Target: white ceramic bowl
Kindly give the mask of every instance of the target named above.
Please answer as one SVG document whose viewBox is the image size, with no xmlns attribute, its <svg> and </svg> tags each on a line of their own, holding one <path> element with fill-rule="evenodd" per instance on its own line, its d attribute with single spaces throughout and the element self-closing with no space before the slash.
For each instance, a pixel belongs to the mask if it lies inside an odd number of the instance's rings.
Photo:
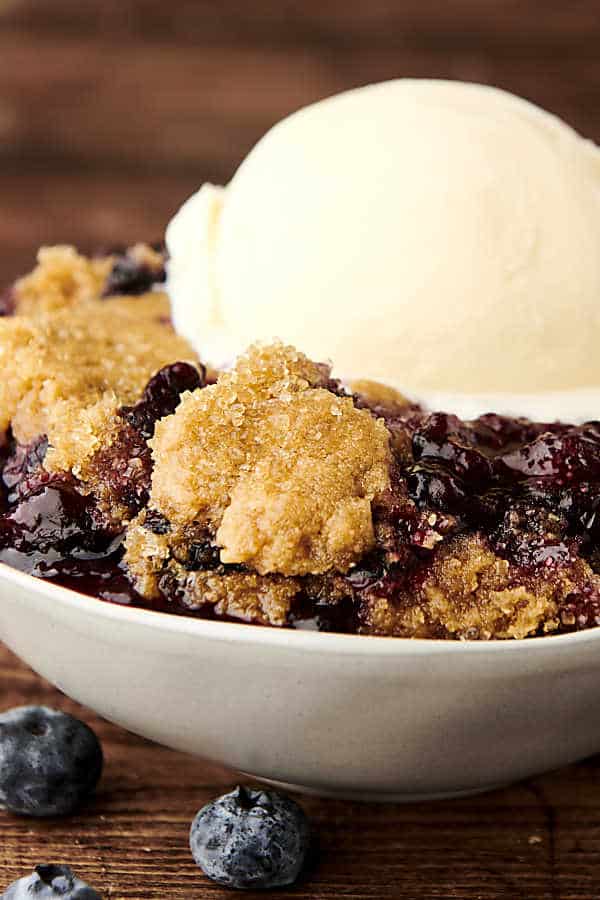
<svg viewBox="0 0 600 900">
<path fill-rule="evenodd" d="M 533 639 L 522 642 L 463 643 L 324 634 L 197 620 L 112 605 L 41 581 L 0 565 L 0 637 L 12 650 L 65 693 L 133 732 L 264 779 L 320 794 L 387 800 L 419 800 L 484 790 L 572 762 L 600 749 L 600 628 L 573 635 Z"/>
</svg>

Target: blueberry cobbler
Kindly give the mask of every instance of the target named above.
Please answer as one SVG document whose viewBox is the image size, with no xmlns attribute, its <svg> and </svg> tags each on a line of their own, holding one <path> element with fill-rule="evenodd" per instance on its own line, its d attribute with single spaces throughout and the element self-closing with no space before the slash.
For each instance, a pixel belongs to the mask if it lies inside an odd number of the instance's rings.
<svg viewBox="0 0 600 900">
<path fill-rule="evenodd" d="M 228 371 L 209 373 L 170 323 L 162 250 L 140 244 L 122 252 L 87 259 L 68 246 L 43 249 L 34 271 L 16 283 L 0 301 L 0 562 L 25 572 L 110 601 L 175 613 L 273 626 L 405 637 L 487 640 L 517 638 L 577 630 L 600 624 L 600 424 L 540 424 L 488 414 L 468 423 L 450 414 L 426 411 L 385 386 L 366 381 L 343 385 L 331 378 L 329 368 L 282 344 L 252 346 Z"/>
</svg>

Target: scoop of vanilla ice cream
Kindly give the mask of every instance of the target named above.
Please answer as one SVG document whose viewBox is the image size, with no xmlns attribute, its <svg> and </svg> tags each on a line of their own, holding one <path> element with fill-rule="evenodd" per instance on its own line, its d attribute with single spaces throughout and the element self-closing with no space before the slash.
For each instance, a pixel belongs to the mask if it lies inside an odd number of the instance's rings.
<svg viewBox="0 0 600 900">
<path fill-rule="evenodd" d="M 175 325 L 210 363 L 225 364 L 252 341 L 281 338 L 318 360 L 333 360 L 336 375 L 359 376 L 391 383 L 418 396 L 485 395 L 482 405 L 505 404 L 500 396 L 591 389 L 597 414 L 600 378 L 600 149 L 553 116 L 506 92 L 476 84 L 423 80 L 397 80 L 350 91 L 300 110 L 273 127 L 251 151 L 226 189 L 206 185 L 183 206 L 168 227 L 169 279 Z"/>
</svg>

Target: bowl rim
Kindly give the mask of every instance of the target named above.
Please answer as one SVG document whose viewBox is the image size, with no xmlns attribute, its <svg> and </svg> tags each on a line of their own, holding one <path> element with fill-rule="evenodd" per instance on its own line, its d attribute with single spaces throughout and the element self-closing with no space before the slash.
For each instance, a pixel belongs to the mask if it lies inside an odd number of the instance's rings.
<svg viewBox="0 0 600 900">
<path fill-rule="evenodd" d="M 252 624 L 212 620 L 113 603 L 45 580 L 20 571 L 0 562 L 0 588 L 3 581 L 40 595 L 48 596 L 65 608 L 75 609 L 103 619 L 137 624 L 190 636 L 197 636 L 220 641 L 249 643 L 314 652 L 362 656 L 389 656 L 400 655 L 400 651 L 417 656 L 459 654 L 473 656 L 536 652 L 562 649 L 577 652 L 585 644 L 600 641 L 600 626 L 594 626 L 579 632 L 522 639 L 479 641 L 414 638 L 348 634 L 277 628 Z"/>
</svg>

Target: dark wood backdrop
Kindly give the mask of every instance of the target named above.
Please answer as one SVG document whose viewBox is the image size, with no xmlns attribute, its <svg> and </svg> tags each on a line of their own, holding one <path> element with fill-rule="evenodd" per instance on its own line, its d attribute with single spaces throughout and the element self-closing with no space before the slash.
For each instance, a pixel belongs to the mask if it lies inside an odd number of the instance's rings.
<svg viewBox="0 0 600 900">
<path fill-rule="evenodd" d="M 0 0 L 0 280 L 6 281 L 31 264 L 34 248 L 44 242 L 71 241 L 86 247 L 161 235 L 166 221 L 180 202 L 205 179 L 226 180 L 258 137 L 281 116 L 317 98 L 370 81 L 408 75 L 458 78 L 492 83 L 522 94 L 563 116 L 588 135 L 600 141 L 600 0 L 255 0 Z"/>
<path fill-rule="evenodd" d="M 85 248 L 160 236 L 175 207 L 205 179 L 227 180 L 251 145 L 278 118 L 303 104 L 351 86 L 397 76 L 437 76 L 483 81 L 511 89 L 562 115 L 588 136 L 600 141 L 600 0 L 269 0 L 265 2 L 186 0 L 0 0 L 0 283 L 29 268 L 38 244 L 69 241 Z M 332 897 L 425 900 L 589 900 L 600 895 L 600 762 L 598 758 L 553 775 L 473 800 L 415 807 L 380 807 L 314 800 L 305 803 L 320 832 L 321 863 L 304 883 L 286 896 L 316 900 Z M 234 775 L 147 744 L 97 720 L 89 711 L 78 711 L 102 733 L 107 753 L 106 774 L 97 800 L 74 821 L 35 824 L 0 813 L 0 889 L 39 861 L 69 861 L 108 897 L 166 900 L 231 896 L 202 878 L 187 852 L 187 828 L 196 808 L 232 784 Z M 0 707 L 39 701 L 78 710 L 0 648 Z"/>
</svg>

